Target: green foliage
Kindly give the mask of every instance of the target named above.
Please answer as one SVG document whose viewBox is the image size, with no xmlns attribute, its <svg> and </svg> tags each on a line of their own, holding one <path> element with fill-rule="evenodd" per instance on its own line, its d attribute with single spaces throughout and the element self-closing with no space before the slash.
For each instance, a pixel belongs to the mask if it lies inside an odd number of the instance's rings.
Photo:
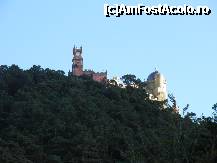
<svg viewBox="0 0 217 163">
<path fill-rule="evenodd" d="M 129 87 L 129 86 L 134 87 L 138 87 L 143 88 L 146 84 L 146 83 L 141 81 L 140 79 L 136 78 L 136 76 L 131 74 L 128 74 L 123 76 L 120 78 L 124 81 L 122 82 Z"/>
<path fill-rule="evenodd" d="M 92 162 L 121 162 L 125 163 L 130 162 L 155 162 L 170 163 L 216 162 L 217 156 L 217 126 L 213 118 L 208 117 L 196 118 L 194 113 L 187 113 L 183 118 L 179 115 L 173 112 L 171 107 L 164 108 L 164 103 L 150 101 L 143 87 L 145 83 L 138 79 L 133 75 L 127 75 L 123 77 L 125 83 L 129 85 L 125 90 L 113 85 L 106 85 L 98 83 L 86 77 L 81 77 L 65 76 L 63 71 L 56 71 L 48 69 L 43 69 L 39 66 L 34 66 L 28 70 L 23 70 L 15 65 L 10 66 L 0 66 L 0 163 L 64 163 L 75 162 L 79 163 Z M 131 87 L 131 84 L 137 85 L 138 88 Z"/>
</svg>

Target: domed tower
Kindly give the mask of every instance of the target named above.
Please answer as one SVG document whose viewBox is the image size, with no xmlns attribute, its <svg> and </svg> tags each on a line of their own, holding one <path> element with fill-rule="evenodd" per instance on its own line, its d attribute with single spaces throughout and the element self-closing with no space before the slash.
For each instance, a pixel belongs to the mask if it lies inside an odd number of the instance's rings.
<svg viewBox="0 0 217 163">
<path fill-rule="evenodd" d="M 73 58 L 72 63 L 73 61 L 72 68 L 72 75 L 79 76 L 83 75 L 83 62 L 82 51 L 82 47 L 78 48 L 74 47 L 73 50 Z"/>
<path fill-rule="evenodd" d="M 150 99 L 159 101 L 163 101 L 167 99 L 167 97 L 166 80 L 164 76 L 156 70 L 157 71 L 152 72 L 148 77 L 147 81 L 147 85 L 146 90 L 148 94 L 149 92 L 150 98 Z"/>
</svg>

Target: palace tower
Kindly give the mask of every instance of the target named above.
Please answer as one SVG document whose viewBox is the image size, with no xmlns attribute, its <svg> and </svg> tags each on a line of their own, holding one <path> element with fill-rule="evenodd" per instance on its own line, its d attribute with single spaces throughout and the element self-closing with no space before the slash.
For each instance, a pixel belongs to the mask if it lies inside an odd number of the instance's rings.
<svg viewBox="0 0 217 163">
<path fill-rule="evenodd" d="M 83 70 L 83 62 L 82 51 L 82 47 L 78 48 L 74 46 L 73 51 L 72 68 L 72 75 L 75 76 L 87 76 L 91 77 L 94 81 L 101 82 L 106 82 L 107 80 L 107 71 L 105 72 L 95 72 L 92 70 Z"/>
<path fill-rule="evenodd" d="M 83 74 L 83 62 L 82 51 L 82 47 L 78 48 L 74 47 L 73 50 L 73 56 L 72 63 L 73 61 L 72 68 L 72 74 L 76 76 L 82 76 Z"/>
</svg>

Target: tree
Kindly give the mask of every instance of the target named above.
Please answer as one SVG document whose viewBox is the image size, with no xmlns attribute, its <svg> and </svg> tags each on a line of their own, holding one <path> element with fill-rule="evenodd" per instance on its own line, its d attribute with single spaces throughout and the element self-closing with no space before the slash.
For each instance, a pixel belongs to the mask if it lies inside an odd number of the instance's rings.
<svg viewBox="0 0 217 163">
<path fill-rule="evenodd" d="M 133 75 L 127 75 L 122 77 L 129 86 L 125 89 L 109 85 L 104 85 L 94 81 L 91 78 L 66 76 L 62 71 L 57 71 L 49 69 L 43 69 L 39 66 L 34 66 L 28 70 L 23 70 L 13 64 L 12 66 L 0 66 L 0 162 L 6 163 L 17 162 L 31 163 L 66 162 L 82 162 L 82 160 L 95 162 L 100 161 L 106 162 L 119 161 L 128 162 L 132 161 L 137 162 L 165 162 L 169 163 L 176 162 L 184 162 L 188 163 L 193 162 L 206 162 L 215 163 L 217 154 L 217 126 L 212 117 L 204 117 L 196 119 L 194 113 L 187 113 L 189 106 L 188 104 L 183 110 L 183 116 L 171 112 L 170 109 L 162 109 L 162 103 L 155 101 L 148 100 L 147 94 L 141 85 L 146 83 L 142 82 Z M 170 96 L 171 101 L 175 106 L 174 96 Z M 214 114 L 216 114 L 217 105 L 213 105 Z"/>
<path fill-rule="evenodd" d="M 131 74 L 128 74 L 123 76 L 122 75 L 121 80 L 123 80 L 123 83 L 129 86 L 135 84 L 136 82 L 136 76 Z"/>
<path fill-rule="evenodd" d="M 217 123 L 217 103 L 215 104 L 214 104 L 212 108 L 213 112 L 213 118 L 215 123 Z"/>
</svg>

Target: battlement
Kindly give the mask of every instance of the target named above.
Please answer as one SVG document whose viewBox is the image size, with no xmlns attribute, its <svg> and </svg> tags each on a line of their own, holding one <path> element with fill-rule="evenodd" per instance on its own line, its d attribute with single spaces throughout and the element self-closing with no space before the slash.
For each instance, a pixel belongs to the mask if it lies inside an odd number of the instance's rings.
<svg viewBox="0 0 217 163">
<path fill-rule="evenodd" d="M 73 51 L 73 55 L 76 56 L 76 54 L 80 54 L 81 56 L 82 52 L 82 46 L 79 48 L 78 48 L 74 46 Z"/>
<path fill-rule="evenodd" d="M 91 69 L 85 69 L 84 72 L 95 72 Z"/>
<path fill-rule="evenodd" d="M 100 75 L 107 75 L 107 71 L 105 72 L 95 72 L 95 74 Z"/>
</svg>

